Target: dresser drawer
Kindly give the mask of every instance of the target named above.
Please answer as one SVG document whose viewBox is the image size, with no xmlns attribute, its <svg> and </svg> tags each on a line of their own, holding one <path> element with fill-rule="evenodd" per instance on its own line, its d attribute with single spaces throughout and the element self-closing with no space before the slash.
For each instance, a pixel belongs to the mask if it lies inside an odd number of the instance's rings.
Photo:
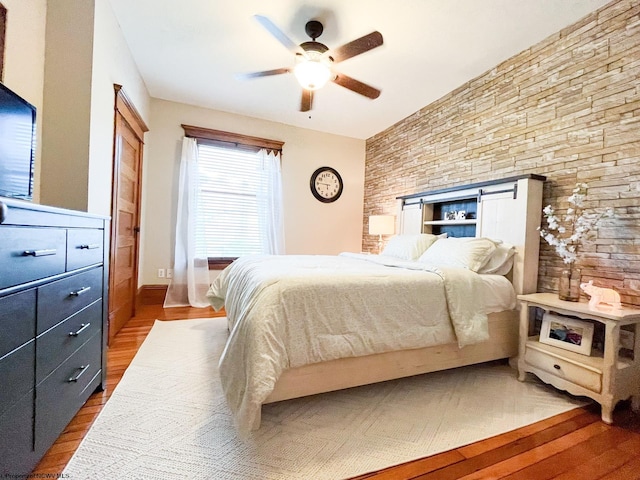
<svg viewBox="0 0 640 480">
<path fill-rule="evenodd" d="M 66 269 L 69 271 L 95 264 L 99 264 L 103 262 L 103 231 L 94 229 L 69 229 L 67 232 L 67 262 Z"/>
<path fill-rule="evenodd" d="M 26 475 L 31 472 L 38 462 L 43 452 L 37 452 L 33 450 L 33 428 L 34 416 L 33 411 L 34 393 L 33 389 L 18 400 L 16 404 L 0 416 L 0 462 L 0 478 L 30 478 Z"/>
<path fill-rule="evenodd" d="M 35 336 L 36 314 L 35 302 L 36 298 L 36 289 L 31 289 L 15 294 L 6 296 L 0 298 L 0 358 L 30 340 Z"/>
<path fill-rule="evenodd" d="M 35 340 L 33 340 L 18 349 L 0 359 L 0 416 L 10 407 L 17 402 L 20 397 L 33 388 L 34 382 L 35 360 Z"/>
<path fill-rule="evenodd" d="M 544 351 L 535 349 L 528 346 L 525 352 L 525 362 L 557 377 L 588 389 L 594 392 L 599 393 L 602 387 L 602 374 L 564 359 L 551 355 Z"/>
<path fill-rule="evenodd" d="M 36 408 L 35 412 L 36 450 L 50 446 L 99 384 L 101 380 L 101 355 L 102 337 L 99 332 L 95 335 L 40 383 L 36 387 Z"/>
<path fill-rule="evenodd" d="M 102 314 L 102 302 L 99 300 L 42 334 L 36 340 L 36 382 L 38 383 L 48 375 L 59 365 L 79 348 L 97 332 L 101 330 Z"/>
<path fill-rule="evenodd" d="M 0 227 L 0 289 L 43 278 L 64 272 L 66 260 L 66 230 L 62 229 L 48 228 Z"/>
<path fill-rule="evenodd" d="M 38 335 L 56 324 L 102 297 L 102 280 L 103 272 L 102 268 L 96 268 L 46 285 L 38 288 L 37 317 L 37 331 Z"/>
</svg>

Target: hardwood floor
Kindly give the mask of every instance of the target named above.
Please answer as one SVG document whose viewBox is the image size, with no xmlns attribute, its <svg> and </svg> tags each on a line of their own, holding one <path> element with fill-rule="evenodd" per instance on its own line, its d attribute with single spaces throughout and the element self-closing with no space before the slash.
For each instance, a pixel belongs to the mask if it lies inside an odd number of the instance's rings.
<svg viewBox="0 0 640 480">
<path fill-rule="evenodd" d="M 554 479 L 566 480 L 615 479 L 627 480 L 640 479 L 640 415 L 632 414 L 627 403 L 621 403 L 614 413 L 615 424 L 611 427 L 600 421 L 599 409 L 597 405 L 576 409 L 526 427 L 443 453 L 357 477 L 358 480 L 425 479 L 445 480 L 502 479 L 529 479 L 533 480 Z M 176 308 L 164 309 L 159 305 L 145 305 L 121 330 L 114 338 L 108 352 L 107 391 L 94 393 L 70 423 L 33 472 L 34 476 L 61 472 L 100 412 L 156 320 L 175 320 L 218 316 L 210 309 Z"/>
</svg>

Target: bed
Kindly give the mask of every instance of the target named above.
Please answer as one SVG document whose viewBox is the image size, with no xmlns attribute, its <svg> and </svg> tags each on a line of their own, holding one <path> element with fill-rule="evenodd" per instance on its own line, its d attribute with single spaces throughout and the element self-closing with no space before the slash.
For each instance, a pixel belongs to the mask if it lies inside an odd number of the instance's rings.
<svg viewBox="0 0 640 480">
<path fill-rule="evenodd" d="M 517 354 L 518 317 L 515 298 L 522 290 L 522 281 L 530 272 L 525 267 L 534 263 L 523 255 L 531 245 L 524 245 L 523 232 L 514 233 L 512 224 L 502 239 L 495 235 L 464 238 L 447 238 L 447 234 L 407 233 L 402 231 L 403 213 L 399 212 L 400 234 L 392 238 L 380 256 L 345 252 L 337 256 L 317 255 L 243 256 L 222 271 L 209 290 L 208 297 L 214 309 L 225 308 L 231 333 L 219 364 L 223 389 L 240 431 L 245 432 L 259 428 L 262 404 L 465 365 L 512 357 Z M 479 219 L 478 231 L 496 222 Z M 528 231 L 533 222 L 526 221 Z"/>
</svg>

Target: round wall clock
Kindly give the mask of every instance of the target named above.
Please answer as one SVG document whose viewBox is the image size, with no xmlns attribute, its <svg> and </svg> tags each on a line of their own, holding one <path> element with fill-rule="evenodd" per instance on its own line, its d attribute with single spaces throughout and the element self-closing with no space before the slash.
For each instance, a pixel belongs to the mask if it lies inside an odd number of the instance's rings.
<svg viewBox="0 0 640 480">
<path fill-rule="evenodd" d="M 310 181 L 310 189 L 315 198 L 322 202 L 327 203 L 334 202 L 341 196 L 343 189 L 343 182 L 341 176 L 334 168 L 324 166 L 317 169 L 312 175 Z"/>
</svg>

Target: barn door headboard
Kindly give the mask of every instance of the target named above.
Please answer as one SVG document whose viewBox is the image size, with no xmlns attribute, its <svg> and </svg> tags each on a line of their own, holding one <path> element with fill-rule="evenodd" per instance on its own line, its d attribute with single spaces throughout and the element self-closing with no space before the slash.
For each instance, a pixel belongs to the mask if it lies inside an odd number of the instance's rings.
<svg viewBox="0 0 640 480">
<path fill-rule="evenodd" d="M 543 184 L 546 178 L 542 176 L 530 174 L 466 185 L 398 197 L 397 231 L 402 234 L 415 233 L 446 233 L 450 236 L 483 237 L 498 239 L 516 246 L 517 251 L 512 272 L 512 281 L 517 294 L 536 292 L 537 285 L 539 245 L 540 241 L 538 229 L 541 219 Z"/>
</svg>

